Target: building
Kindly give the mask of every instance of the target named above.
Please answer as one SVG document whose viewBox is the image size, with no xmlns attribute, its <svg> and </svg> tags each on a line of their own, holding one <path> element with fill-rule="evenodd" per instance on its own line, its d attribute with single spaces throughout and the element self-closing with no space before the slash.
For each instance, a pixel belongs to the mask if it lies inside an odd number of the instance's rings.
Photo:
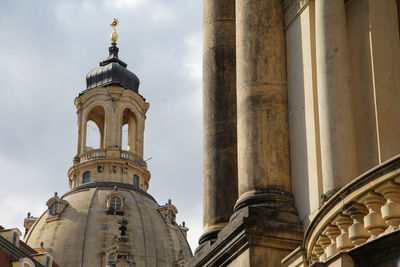
<svg viewBox="0 0 400 267">
<path fill-rule="evenodd" d="M 400 83 L 399 0 L 220 0 L 204 0 L 203 21 L 204 182 L 203 219 L 204 232 L 199 241 L 200 245 L 187 266 L 399 266 L 400 210 Z"/>
<path fill-rule="evenodd" d="M 109 57 L 100 63 L 99 67 L 89 72 L 86 77 L 87 87 L 75 100 L 78 117 L 78 132 L 77 153 L 68 172 L 70 191 L 60 197 L 56 192 L 46 203 L 48 209 L 38 218 L 29 217 L 25 221 L 26 231 L 25 242 L 32 247 L 41 247 L 48 250 L 61 267 L 94 267 L 169 266 L 182 267 L 192 255 L 186 236 L 188 229 L 185 224 L 179 225 L 176 220 L 177 209 L 170 200 L 164 205 L 159 205 L 151 195 L 147 193 L 151 176 L 143 159 L 145 115 L 150 105 L 139 92 L 139 78 L 127 69 L 127 64 L 118 58 L 119 49 L 116 45 L 117 37 L 115 30 L 118 21 L 114 20 L 111 26 L 115 28 L 111 36 L 112 44 L 109 50 Z M 93 121 L 98 127 L 100 134 L 99 146 L 95 148 L 86 146 L 86 133 L 88 121 Z M 122 127 L 128 124 L 128 145 L 126 149 L 122 147 Z"/>
<path fill-rule="evenodd" d="M 34 249 L 27 245 L 27 244 L 20 240 L 21 232 L 17 228 L 9 229 L 5 229 L 0 226 L 0 266 L 5 267 L 59 267 L 54 260 L 53 262 L 52 256 L 42 247 Z"/>
</svg>

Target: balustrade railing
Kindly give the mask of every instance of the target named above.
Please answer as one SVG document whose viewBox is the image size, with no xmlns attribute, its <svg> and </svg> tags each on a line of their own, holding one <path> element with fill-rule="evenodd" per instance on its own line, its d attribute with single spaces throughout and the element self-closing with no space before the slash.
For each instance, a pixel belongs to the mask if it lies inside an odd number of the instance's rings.
<svg viewBox="0 0 400 267">
<path fill-rule="evenodd" d="M 104 158 L 106 155 L 106 151 L 103 149 L 95 149 L 82 153 L 79 158 L 80 160 L 80 162 L 84 162 L 90 160 L 98 158 Z"/>
<path fill-rule="evenodd" d="M 106 158 L 107 154 L 107 150 L 105 149 L 94 149 L 89 151 L 85 152 L 79 156 L 79 161 L 80 163 L 95 159 L 102 158 Z M 140 156 L 134 153 L 129 151 L 121 150 L 120 153 L 120 158 L 123 159 L 131 161 L 139 165 L 146 165 L 146 164 Z"/>
<path fill-rule="evenodd" d="M 146 164 L 141 157 L 134 153 L 133 152 L 121 150 L 121 152 L 120 156 L 122 159 L 126 159 L 134 162 L 139 165 L 144 165 Z"/>
<path fill-rule="evenodd" d="M 304 247 L 306 251 L 308 264 L 325 261 L 337 253 L 342 251 L 346 251 L 353 248 L 399 229 L 400 223 L 400 157 L 397 158 L 374 169 L 358 178 L 343 188 L 330 199 L 321 209 L 311 224 L 306 233 Z"/>
</svg>

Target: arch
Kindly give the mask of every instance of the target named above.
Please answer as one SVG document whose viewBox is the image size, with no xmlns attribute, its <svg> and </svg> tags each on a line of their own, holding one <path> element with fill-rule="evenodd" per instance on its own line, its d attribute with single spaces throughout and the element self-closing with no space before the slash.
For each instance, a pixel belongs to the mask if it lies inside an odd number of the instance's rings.
<svg viewBox="0 0 400 267">
<path fill-rule="evenodd" d="M 119 211 L 122 209 L 122 199 L 118 196 L 114 196 L 110 198 L 110 204 L 109 208 L 110 210 Z"/>
<path fill-rule="evenodd" d="M 100 105 L 96 105 L 90 109 L 90 110 L 86 115 L 84 122 L 85 126 L 85 133 L 84 152 L 91 148 L 87 146 L 88 143 L 93 144 L 93 148 L 104 148 L 105 140 L 104 134 L 105 126 L 105 111 L 104 107 Z M 93 139 L 98 139 L 98 145 L 96 145 L 96 141 Z"/>
<path fill-rule="evenodd" d="M 126 149 L 127 151 L 136 152 L 137 131 L 137 119 L 135 114 L 131 109 L 127 108 L 125 108 L 122 113 L 121 140 L 121 145 L 125 143 L 123 132 L 124 125 L 128 125 L 127 129 L 128 131 L 126 143 L 127 145 Z"/>
<path fill-rule="evenodd" d="M 87 171 L 83 173 L 82 178 L 82 183 L 86 183 L 90 182 L 90 171 Z"/>
<path fill-rule="evenodd" d="M 110 215 L 123 215 L 124 213 L 125 200 L 125 196 L 121 193 L 117 191 L 113 191 L 108 195 L 106 199 L 107 207 L 107 214 Z"/>
</svg>

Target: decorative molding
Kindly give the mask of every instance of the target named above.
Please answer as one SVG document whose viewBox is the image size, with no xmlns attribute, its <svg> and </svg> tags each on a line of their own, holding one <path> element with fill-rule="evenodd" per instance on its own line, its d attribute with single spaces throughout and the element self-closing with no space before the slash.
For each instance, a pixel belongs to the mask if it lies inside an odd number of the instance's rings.
<svg viewBox="0 0 400 267">
<path fill-rule="evenodd" d="M 307 5 L 308 7 L 309 2 L 314 0 L 286 0 L 283 2 L 284 16 L 285 28 L 287 28 L 294 20 L 305 8 Z"/>
</svg>

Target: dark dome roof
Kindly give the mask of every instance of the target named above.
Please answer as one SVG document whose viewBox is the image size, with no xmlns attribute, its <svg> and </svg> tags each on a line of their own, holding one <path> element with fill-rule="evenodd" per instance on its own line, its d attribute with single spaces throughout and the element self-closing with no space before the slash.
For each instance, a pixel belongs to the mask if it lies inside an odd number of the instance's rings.
<svg viewBox="0 0 400 267">
<path fill-rule="evenodd" d="M 90 89 L 101 86 L 116 85 L 121 86 L 127 89 L 134 91 L 138 93 L 139 84 L 140 82 L 137 76 L 126 68 L 127 64 L 122 61 L 118 58 L 118 53 L 119 49 L 114 43 L 109 49 L 110 54 L 108 58 L 100 63 L 100 67 L 94 69 L 87 74 L 86 78 L 87 86 L 87 90 Z"/>
</svg>

